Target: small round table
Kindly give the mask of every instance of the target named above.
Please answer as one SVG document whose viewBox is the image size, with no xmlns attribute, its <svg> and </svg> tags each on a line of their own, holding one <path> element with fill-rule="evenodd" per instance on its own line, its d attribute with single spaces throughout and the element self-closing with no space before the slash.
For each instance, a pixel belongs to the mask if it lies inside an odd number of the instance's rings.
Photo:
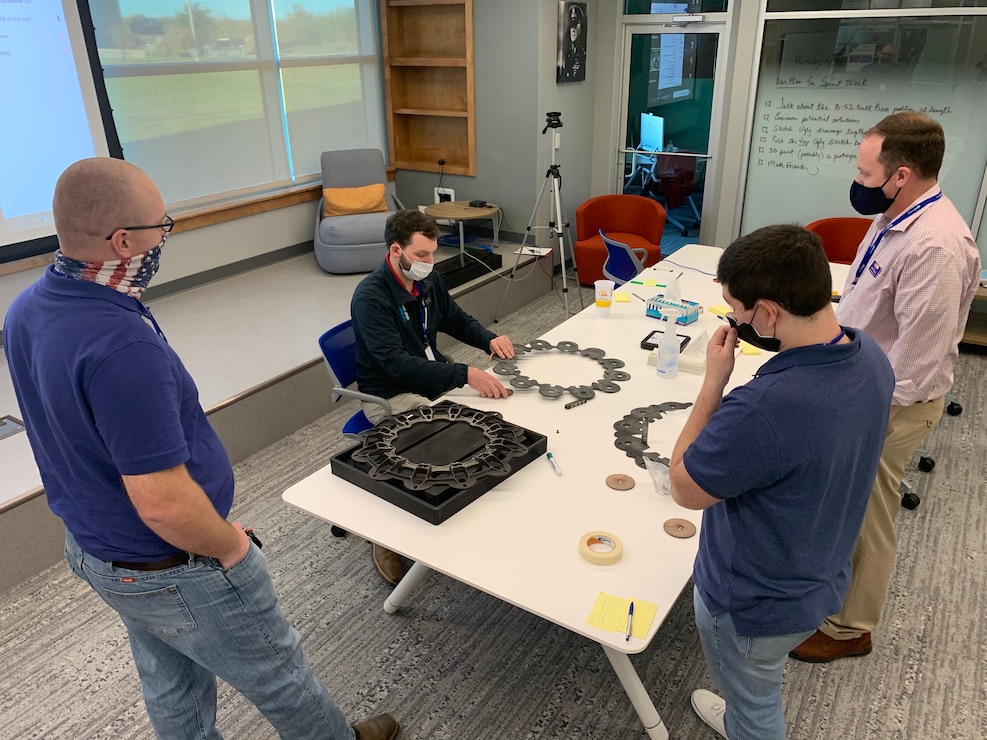
<svg viewBox="0 0 987 740">
<path fill-rule="evenodd" d="M 491 204 L 479 207 L 473 207 L 469 205 L 469 201 L 449 201 L 425 206 L 424 210 L 425 214 L 434 219 L 445 219 L 458 221 L 460 241 L 460 264 L 465 264 L 464 252 L 465 248 L 464 231 L 464 221 L 478 220 L 490 219 L 493 224 L 493 246 L 497 245 L 499 240 L 500 214 L 499 206 Z"/>
</svg>

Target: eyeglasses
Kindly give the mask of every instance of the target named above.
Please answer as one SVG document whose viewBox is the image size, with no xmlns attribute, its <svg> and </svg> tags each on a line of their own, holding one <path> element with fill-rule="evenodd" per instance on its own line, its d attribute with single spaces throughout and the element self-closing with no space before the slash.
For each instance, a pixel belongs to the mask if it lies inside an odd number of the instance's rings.
<svg viewBox="0 0 987 740">
<path fill-rule="evenodd" d="M 162 223 L 151 225 L 128 226 L 115 228 L 105 239 L 109 241 L 118 230 L 138 230 L 161 229 L 167 234 L 171 232 L 175 223 L 171 216 L 166 214 Z"/>
</svg>

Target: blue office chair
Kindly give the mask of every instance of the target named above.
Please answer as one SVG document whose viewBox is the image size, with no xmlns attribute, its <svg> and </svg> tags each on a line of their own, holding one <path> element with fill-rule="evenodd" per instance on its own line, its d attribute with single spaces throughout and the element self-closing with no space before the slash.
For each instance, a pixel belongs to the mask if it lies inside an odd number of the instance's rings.
<svg viewBox="0 0 987 740">
<path fill-rule="evenodd" d="M 607 237 L 601 229 L 599 233 L 607 250 L 608 255 L 602 269 L 603 275 L 608 279 L 613 281 L 618 286 L 631 280 L 639 274 L 645 267 L 643 262 L 647 257 L 647 251 L 642 248 L 633 248 L 622 242 Z"/>
<path fill-rule="evenodd" d="M 355 335 L 351 320 L 347 320 L 322 334 L 319 339 L 319 345 L 322 351 L 327 369 L 333 382 L 332 401 L 337 403 L 343 396 L 378 404 L 383 407 L 386 414 L 391 414 L 391 407 L 386 399 L 347 388 L 356 381 L 357 374 L 356 361 L 356 344 Z M 359 433 L 371 428 L 373 424 L 361 408 L 347 420 L 342 429 L 343 436 L 355 438 Z"/>
<path fill-rule="evenodd" d="M 347 320 L 322 334 L 318 340 L 328 372 L 333 382 L 332 401 L 337 402 L 343 397 L 350 397 L 379 404 L 384 408 L 386 414 L 391 414 L 391 407 L 386 399 L 347 388 L 356 381 L 356 344 L 355 335 L 351 320 Z M 355 438 L 362 432 L 370 429 L 373 425 L 361 408 L 346 421 L 341 432 L 344 436 Z M 331 533 L 337 537 L 345 537 L 346 531 L 335 525 L 331 525 Z"/>
</svg>

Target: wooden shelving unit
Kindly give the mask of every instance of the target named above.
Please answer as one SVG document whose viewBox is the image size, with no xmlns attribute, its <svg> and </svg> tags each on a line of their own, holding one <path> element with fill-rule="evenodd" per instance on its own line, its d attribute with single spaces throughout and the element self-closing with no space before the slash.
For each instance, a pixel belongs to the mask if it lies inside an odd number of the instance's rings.
<svg viewBox="0 0 987 740">
<path fill-rule="evenodd" d="M 382 50 L 389 146 L 392 166 L 403 169 L 439 172 L 438 158 L 445 159 L 444 171 L 448 173 L 476 176 L 473 35 L 473 0 L 381 0 Z"/>
</svg>

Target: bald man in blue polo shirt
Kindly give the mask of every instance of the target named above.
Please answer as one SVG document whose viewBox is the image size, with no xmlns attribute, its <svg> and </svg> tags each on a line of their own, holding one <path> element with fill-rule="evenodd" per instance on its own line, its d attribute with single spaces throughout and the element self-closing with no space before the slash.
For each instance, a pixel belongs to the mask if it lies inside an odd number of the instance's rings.
<svg viewBox="0 0 987 740">
<path fill-rule="evenodd" d="M 60 249 L 40 280 L 16 297 L 5 318 L 4 339 L 13 385 L 51 510 L 66 524 L 65 554 L 70 566 L 121 618 L 126 627 L 151 725 L 159 739 L 222 738 L 216 727 L 217 675 L 238 690 L 260 710 L 282 738 L 321 740 L 393 740 L 400 728 L 388 713 L 352 727 L 311 670 L 302 651 L 301 637 L 282 615 L 263 553 L 236 522 L 226 521 L 235 493 L 232 467 L 221 442 L 199 404 L 197 387 L 140 297 L 158 269 L 162 249 L 174 224 L 152 179 L 134 165 L 112 158 L 91 158 L 69 166 L 55 186 L 53 212 Z"/>
</svg>

